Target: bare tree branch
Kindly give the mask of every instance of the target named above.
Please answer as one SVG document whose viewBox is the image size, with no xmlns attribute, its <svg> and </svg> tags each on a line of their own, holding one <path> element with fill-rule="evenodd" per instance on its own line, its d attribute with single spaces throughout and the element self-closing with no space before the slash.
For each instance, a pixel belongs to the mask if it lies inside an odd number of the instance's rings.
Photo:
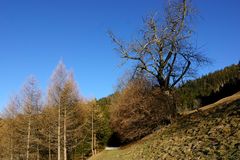
<svg viewBox="0 0 240 160">
<path fill-rule="evenodd" d="M 160 88 L 165 89 L 169 89 L 176 86 L 185 76 L 189 74 L 193 67 L 199 66 L 209 60 L 201 54 L 196 51 L 190 42 L 191 35 L 192 31 L 188 20 L 190 19 L 192 9 L 190 4 L 187 4 L 188 0 L 183 0 L 181 1 L 173 2 L 166 8 L 165 12 L 165 16 L 161 23 L 152 16 L 145 21 L 146 27 L 141 30 L 142 36 L 141 38 L 126 45 L 121 42 L 112 32 L 109 32 L 109 36 L 118 47 L 117 48 L 121 58 L 125 60 L 130 60 L 137 64 L 134 70 L 142 72 L 148 76 L 152 77 L 153 81 L 157 81 Z"/>
</svg>

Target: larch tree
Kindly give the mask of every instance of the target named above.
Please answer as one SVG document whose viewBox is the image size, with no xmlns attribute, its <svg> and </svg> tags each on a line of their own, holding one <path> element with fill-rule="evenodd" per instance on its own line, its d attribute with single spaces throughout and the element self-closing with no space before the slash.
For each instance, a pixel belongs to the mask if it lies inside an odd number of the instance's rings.
<svg viewBox="0 0 240 160">
<path fill-rule="evenodd" d="M 41 99 L 41 93 L 36 80 L 34 77 L 30 77 L 24 85 L 21 91 L 17 97 L 11 99 L 3 116 L 0 117 L 0 136 L 4 137 L 0 139 L 0 159 L 8 159 L 12 160 L 17 159 L 24 159 L 28 160 L 33 159 L 39 160 L 40 159 L 55 159 L 62 160 L 73 159 L 76 153 L 79 152 L 79 147 L 85 139 L 85 129 L 87 120 L 86 109 L 86 104 L 83 99 L 79 94 L 78 87 L 72 73 L 67 70 L 63 62 L 60 62 L 53 73 L 51 81 L 48 90 L 47 100 L 43 106 Z M 86 149 L 87 151 L 90 147 Z"/>
<path fill-rule="evenodd" d="M 58 156 L 58 160 L 61 160 L 61 131 L 62 109 L 63 105 L 61 100 L 61 96 L 68 77 L 68 73 L 64 64 L 61 60 L 53 73 L 51 78 L 51 82 L 48 91 L 48 104 L 51 106 L 57 107 L 58 109 L 58 120 L 57 135 L 58 139 L 57 141 L 57 145 L 58 151 L 57 149 Z"/>
<path fill-rule="evenodd" d="M 45 105 L 47 106 L 44 106 L 41 116 L 41 127 L 40 134 L 42 135 L 42 139 L 41 144 L 43 146 L 47 149 L 48 155 L 48 160 L 51 160 L 54 155 L 57 151 L 57 144 L 56 146 L 57 140 L 57 131 L 56 129 L 58 125 L 58 108 L 49 106 Z"/>
<path fill-rule="evenodd" d="M 58 138 L 58 159 L 60 160 L 62 155 L 64 160 L 66 160 L 76 147 L 79 145 L 81 137 L 81 128 L 83 124 L 83 115 L 80 106 L 82 102 L 79 94 L 78 87 L 74 79 L 73 73 L 69 72 L 66 68 L 62 61 L 60 62 L 57 67 L 53 74 L 51 83 L 48 92 L 48 96 L 49 106 L 54 106 L 58 108 L 58 134 L 57 132 Z M 61 155 L 61 150 L 63 152 Z"/>
<path fill-rule="evenodd" d="M 83 115 L 80 106 L 82 102 L 81 102 L 77 85 L 74 79 L 73 73 L 69 73 L 67 81 L 63 89 L 62 95 L 61 96 L 63 104 L 63 140 L 64 146 L 63 144 L 64 150 L 64 160 L 67 160 L 68 154 L 69 153 L 73 152 L 73 150 L 79 143 L 81 134 L 81 127 L 83 124 Z"/>
<path fill-rule="evenodd" d="M 23 113 L 25 114 L 27 121 L 27 140 L 26 155 L 26 159 L 29 160 L 30 155 L 29 155 L 31 143 L 34 143 L 30 141 L 37 137 L 36 130 L 34 132 L 33 127 L 34 121 L 38 120 L 37 119 L 38 114 L 40 113 L 41 103 L 41 92 L 39 88 L 36 80 L 34 77 L 30 77 L 27 81 L 23 87 L 22 92 L 22 97 L 21 102 Z M 40 145 L 36 144 L 37 155 L 37 159 L 39 159 L 39 146 Z M 37 140 L 36 140 L 37 142 L 39 141 Z"/>
<path fill-rule="evenodd" d="M 11 97 L 9 102 L 4 112 L 1 122 L 1 130 L 0 134 L 2 138 L 1 139 L 1 146 L 2 150 L 1 153 L 2 159 L 8 159 L 13 160 L 17 158 L 16 154 L 19 146 L 17 143 L 16 128 L 16 117 L 18 116 L 20 107 L 19 98 L 16 96 L 12 97 Z"/>
<path fill-rule="evenodd" d="M 93 100 L 91 104 L 91 108 L 92 106 L 91 111 L 91 131 L 92 143 L 91 141 L 92 154 L 93 156 L 96 155 L 97 151 L 96 150 L 96 139 L 95 126 L 94 119 L 95 113 L 94 113 L 96 105 L 96 100 Z"/>
</svg>

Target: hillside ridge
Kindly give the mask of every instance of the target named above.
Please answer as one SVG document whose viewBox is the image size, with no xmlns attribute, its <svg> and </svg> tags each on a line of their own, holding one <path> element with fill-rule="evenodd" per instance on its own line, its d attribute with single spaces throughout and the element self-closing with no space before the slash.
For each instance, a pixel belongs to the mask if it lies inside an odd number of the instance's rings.
<svg viewBox="0 0 240 160">
<path fill-rule="evenodd" d="M 198 109 L 196 109 L 189 111 L 180 113 L 180 115 L 184 116 L 192 114 L 196 112 L 210 110 L 208 109 L 213 109 L 213 108 L 223 104 L 228 104 L 239 99 L 240 99 L 240 92 L 238 92 L 232 95 L 221 99 L 216 102 L 213 103 L 202 107 Z"/>
</svg>

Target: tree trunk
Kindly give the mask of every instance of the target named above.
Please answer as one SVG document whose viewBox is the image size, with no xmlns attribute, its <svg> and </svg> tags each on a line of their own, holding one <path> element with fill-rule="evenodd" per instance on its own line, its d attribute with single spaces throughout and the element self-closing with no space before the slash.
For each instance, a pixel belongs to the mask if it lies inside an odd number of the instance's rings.
<svg viewBox="0 0 240 160">
<path fill-rule="evenodd" d="M 10 148 L 11 146 L 10 151 L 11 151 L 10 156 L 10 160 L 13 160 L 13 145 L 12 138 L 10 138 Z M 12 136 L 12 135 L 11 134 L 11 136 Z"/>
<path fill-rule="evenodd" d="M 93 123 L 94 119 L 93 114 L 93 106 L 92 109 L 92 145 L 91 143 L 92 151 L 92 156 L 96 155 L 94 153 L 94 127 Z"/>
<path fill-rule="evenodd" d="M 96 134 L 94 134 L 94 155 L 98 154 L 97 153 L 97 149 L 96 151 L 97 145 L 96 138 Z"/>
<path fill-rule="evenodd" d="M 31 117 L 29 117 L 28 124 L 28 129 L 27 142 L 27 147 L 26 160 L 29 160 L 29 155 L 30 141 L 31 127 Z"/>
<path fill-rule="evenodd" d="M 37 143 L 37 160 L 41 159 L 40 158 L 39 149 L 39 145 Z"/>
<path fill-rule="evenodd" d="M 48 144 L 48 152 L 49 160 L 51 160 L 51 140 L 50 133 L 49 131 Z"/>
<path fill-rule="evenodd" d="M 61 108 L 59 103 L 58 114 L 58 160 L 61 160 L 61 124 L 60 126 L 61 122 Z"/>
<path fill-rule="evenodd" d="M 66 122 L 66 105 L 64 108 L 64 160 L 67 160 L 67 145 L 66 147 L 67 142 L 66 144 L 67 139 L 65 138 L 67 138 L 66 135 L 66 128 L 67 130 L 66 125 L 67 125 Z"/>
<path fill-rule="evenodd" d="M 158 75 L 157 78 L 158 83 L 161 89 L 164 90 L 168 89 L 168 84 L 167 86 L 168 83 L 166 79 L 163 79 L 165 78 L 160 75 Z"/>
</svg>

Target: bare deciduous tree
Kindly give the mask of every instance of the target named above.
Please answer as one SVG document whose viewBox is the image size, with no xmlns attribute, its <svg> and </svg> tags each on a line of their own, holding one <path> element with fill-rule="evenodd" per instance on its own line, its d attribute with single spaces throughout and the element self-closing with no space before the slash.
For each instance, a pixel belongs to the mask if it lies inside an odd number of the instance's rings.
<svg viewBox="0 0 240 160">
<path fill-rule="evenodd" d="M 140 72 L 144 73 L 152 78 L 156 81 L 159 87 L 165 90 L 172 88 L 178 84 L 186 76 L 193 73 L 193 70 L 198 66 L 208 61 L 206 57 L 201 54 L 197 52 L 197 48 L 191 43 L 192 31 L 190 23 L 191 16 L 193 10 L 189 2 L 188 4 L 186 0 L 182 0 L 180 1 L 171 1 L 164 12 L 165 14 L 161 21 L 157 20 L 153 16 L 149 18 L 145 21 L 146 27 L 141 30 L 141 38 L 130 43 L 125 44 L 121 41 L 110 31 L 109 34 L 114 43 L 119 47 L 117 49 L 120 54 L 121 58 L 125 60 L 130 60 L 135 62 L 135 73 Z"/>
</svg>

